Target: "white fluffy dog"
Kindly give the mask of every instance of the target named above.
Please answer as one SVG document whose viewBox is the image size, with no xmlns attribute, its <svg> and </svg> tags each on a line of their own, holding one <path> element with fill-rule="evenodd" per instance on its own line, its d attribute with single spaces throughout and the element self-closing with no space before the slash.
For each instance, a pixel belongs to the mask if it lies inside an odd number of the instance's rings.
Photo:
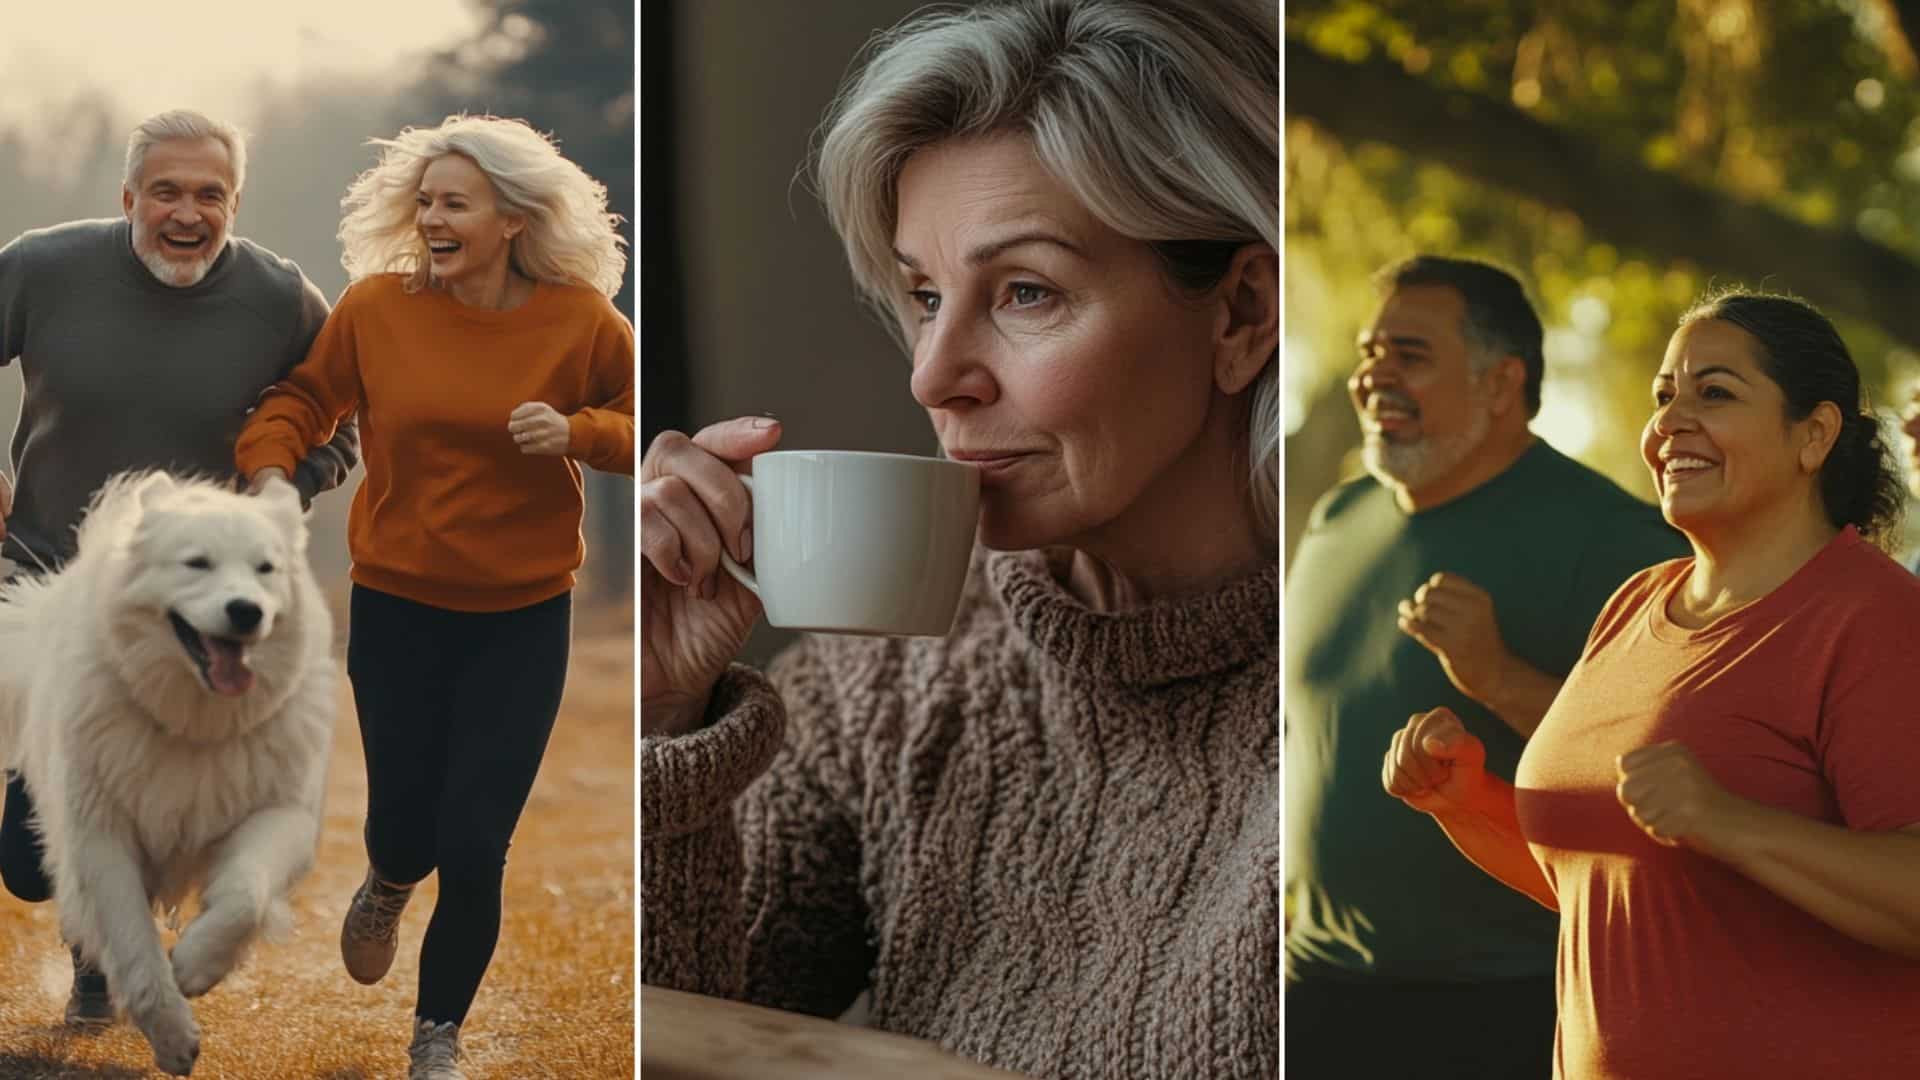
<svg viewBox="0 0 1920 1080">
<path fill-rule="evenodd" d="M 311 867 L 318 844 L 325 773 L 336 709 L 330 614 L 306 564 L 306 531 L 297 494 L 283 482 L 249 497 L 212 484 L 150 473 L 119 476 L 102 489 L 79 528 L 77 556 L 57 573 L 0 589 L 0 763 L 21 771 L 34 800 L 63 934 L 104 970 L 115 1000 L 148 1039 L 161 1070 L 188 1075 L 199 1052 L 199 1031 L 186 999 L 207 992 L 232 970 L 259 934 L 288 922 L 287 894 Z M 173 908 L 197 892 L 201 908 L 167 954 L 153 912 Z"/>
</svg>

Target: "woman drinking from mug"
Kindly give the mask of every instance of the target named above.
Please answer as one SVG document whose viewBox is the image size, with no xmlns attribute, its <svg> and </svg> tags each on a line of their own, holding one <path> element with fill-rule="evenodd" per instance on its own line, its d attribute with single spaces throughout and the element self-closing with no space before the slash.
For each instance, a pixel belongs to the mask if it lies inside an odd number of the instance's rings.
<svg viewBox="0 0 1920 1080">
<path fill-rule="evenodd" d="M 746 418 L 656 439 L 641 463 L 643 980 L 831 1017 L 871 988 L 873 1024 L 1036 1076 L 1243 1078 L 1277 1073 L 1279 986 L 1277 644 L 1277 18 L 1273 8 L 1208 0 L 1027 0 L 917 17 L 887 36 L 834 103 L 818 152 L 817 183 L 862 289 L 893 317 L 912 359 L 905 386 L 927 411 L 946 455 L 981 467 L 980 553 L 947 638 L 804 638 L 763 673 L 733 662 L 761 609 L 720 558 L 750 559 L 750 497 L 734 471 L 779 441 L 773 421 Z"/>
<path fill-rule="evenodd" d="M 1386 790 L 1432 816 L 1475 864 L 1560 913 L 1556 1078 L 1883 1077 L 1912 1074 L 1920 1058 L 1920 736 L 1913 705 L 1914 648 L 1920 641 L 1920 582 L 1874 546 L 1896 524 L 1902 493 L 1848 352 L 1828 320 L 1789 297 L 1731 293 L 1704 301 L 1684 316 L 1653 382 L 1654 411 L 1641 440 L 1665 517 L 1688 536 L 1695 555 L 1654 566 L 1626 582 L 1602 612 L 1583 654 L 1521 758 L 1513 787 L 1483 771 L 1484 749 L 1445 709 L 1420 715 L 1395 735 L 1384 766 Z"/>
<path fill-rule="evenodd" d="M 368 766 L 367 876 L 349 904 L 341 935 L 343 963 L 357 982 L 377 983 L 395 958 L 399 918 L 417 882 L 436 872 L 439 894 L 422 943 L 410 1059 L 412 1080 L 460 1080 L 458 1036 L 497 944 L 506 853 L 556 720 L 568 667 L 571 590 L 582 560 L 583 466 L 630 474 L 633 467 L 633 330 L 612 300 L 626 263 L 602 187 L 523 121 L 463 116 L 381 141 L 381 160 L 351 186 L 341 231 L 350 283 L 302 364 L 268 392 L 240 434 L 236 454 L 240 471 L 258 480 L 289 465 L 357 409 L 365 448 L 365 476 L 348 520 L 353 579 L 347 664 Z"/>
</svg>

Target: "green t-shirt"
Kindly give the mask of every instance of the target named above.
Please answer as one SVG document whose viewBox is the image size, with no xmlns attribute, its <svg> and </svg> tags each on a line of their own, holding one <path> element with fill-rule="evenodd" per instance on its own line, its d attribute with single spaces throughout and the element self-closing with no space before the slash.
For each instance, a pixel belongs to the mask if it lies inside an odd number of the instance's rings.
<svg viewBox="0 0 1920 1080">
<path fill-rule="evenodd" d="M 1557 917 L 1485 873 L 1460 854 L 1432 820 L 1384 792 L 1380 773 L 1392 735 L 1416 712 L 1447 706 L 1487 745 L 1489 770 L 1510 781 L 1526 740 L 1451 685 L 1435 655 L 1396 627 L 1396 605 L 1436 572 L 1460 574 L 1491 594 L 1502 637 L 1510 650 L 1534 668 L 1562 677 L 1575 665 L 1598 612 L 1620 584 L 1644 566 L 1690 553 L 1685 540 L 1651 507 L 1538 439 L 1507 471 L 1458 499 L 1410 516 L 1398 507 L 1390 490 L 1369 477 L 1336 488 L 1317 505 L 1291 564 L 1285 589 L 1285 669 L 1286 873 L 1290 919 L 1286 947 L 1288 977 L 1472 981 L 1552 973 Z"/>
</svg>

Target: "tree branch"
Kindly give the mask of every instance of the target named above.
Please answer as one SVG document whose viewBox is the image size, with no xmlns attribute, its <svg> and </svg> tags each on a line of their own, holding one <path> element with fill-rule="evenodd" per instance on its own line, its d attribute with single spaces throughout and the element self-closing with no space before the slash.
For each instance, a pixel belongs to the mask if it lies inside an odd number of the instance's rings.
<svg viewBox="0 0 1920 1080">
<path fill-rule="evenodd" d="M 1434 86 L 1384 59 L 1350 63 L 1332 59 L 1291 38 L 1286 43 L 1286 108 L 1343 140 L 1380 142 L 1440 163 L 1477 181 L 1576 213 L 1588 228 L 1618 246 L 1685 260 L 1750 281 L 1774 280 L 1823 309 L 1869 321 L 1908 345 L 1920 345 L 1920 265 L 1849 230 L 1815 227 L 1648 167 L 1630 155 L 1543 122 L 1503 102 Z"/>
<path fill-rule="evenodd" d="M 1915 75 L 1916 61 L 1912 46 L 1920 30 L 1920 0 L 1882 0 L 1881 6 L 1890 22 L 1890 38 L 1883 45 L 1890 64 L 1902 77 L 1910 79 Z"/>
</svg>

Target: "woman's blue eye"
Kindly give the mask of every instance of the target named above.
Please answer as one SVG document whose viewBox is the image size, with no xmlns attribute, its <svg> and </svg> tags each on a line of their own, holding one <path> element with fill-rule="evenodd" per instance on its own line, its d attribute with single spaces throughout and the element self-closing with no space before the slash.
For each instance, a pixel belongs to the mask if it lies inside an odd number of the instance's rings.
<svg viewBox="0 0 1920 1080">
<path fill-rule="evenodd" d="M 915 307 L 922 316 L 930 316 L 938 312 L 940 304 L 940 298 L 938 294 L 929 290 L 910 290 L 909 295 Z"/>
<path fill-rule="evenodd" d="M 1011 288 L 1011 296 L 1016 306 L 1030 306 L 1044 301 L 1050 294 L 1049 290 L 1039 286 L 1026 283 L 1016 283 Z"/>
</svg>

